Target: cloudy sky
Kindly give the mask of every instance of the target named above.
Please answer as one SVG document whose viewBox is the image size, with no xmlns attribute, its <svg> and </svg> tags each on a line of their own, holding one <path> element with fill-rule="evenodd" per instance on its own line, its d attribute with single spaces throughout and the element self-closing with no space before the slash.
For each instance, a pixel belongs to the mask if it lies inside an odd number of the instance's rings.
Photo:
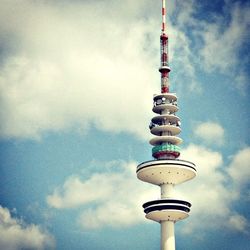
<svg viewBox="0 0 250 250">
<path fill-rule="evenodd" d="M 137 180 L 135 171 L 137 164 L 151 159 L 151 147 L 148 143 L 150 136 L 148 125 L 152 116 L 152 95 L 160 92 L 159 57 L 159 39 L 161 24 L 161 0 L 141 0 L 97 0 L 93 1 L 81 0 L 2 0 L 0 11 L 0 226 L 0 249 L 11 250 L 19 249 L 98 250 L 157 250 L 160 244 L 160 229 L 159 224 L 145 220 L 141 204 L 149 200 L 160 198 L 160 188 Z M 171 91 L 178 93 L 183 141 L 181 159 L 193 161 L 197 166 L 198 175 L 194 180 L 176 187 L 176 194 L 193 203 L 191 215 L 187 220 L 176 223 L 176 245 L 179 250 L 209 250 L 213 249 L 246 250 L 249 245 L 250 230 L 249 223 L 250 192 L 249 77 L 250 3 L 242 0 L 222 0 L 210 1 L 188 0 L 167 0 L 168 20 L 168 31 L 170 39 Z"/>
</svg>

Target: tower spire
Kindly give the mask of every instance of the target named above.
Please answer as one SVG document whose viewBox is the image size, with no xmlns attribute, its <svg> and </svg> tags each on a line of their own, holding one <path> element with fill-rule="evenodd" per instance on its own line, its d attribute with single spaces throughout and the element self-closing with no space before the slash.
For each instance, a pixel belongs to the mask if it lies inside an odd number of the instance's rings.
<svg viewBox="0 0 250 250">
<path fill-rule="evenodd" d="M 162 0 L 162 32 L 160 38 L 161 58 L 161 65 L 159 69 L 159 70 L 161 74 L 161 93 L 168 93 L 169 91 L 169 73 L 171 69 L 170 70 L 168 59 L 168 36 L 166 33 L 166 13 L 165 0 Z"/>
</svg>

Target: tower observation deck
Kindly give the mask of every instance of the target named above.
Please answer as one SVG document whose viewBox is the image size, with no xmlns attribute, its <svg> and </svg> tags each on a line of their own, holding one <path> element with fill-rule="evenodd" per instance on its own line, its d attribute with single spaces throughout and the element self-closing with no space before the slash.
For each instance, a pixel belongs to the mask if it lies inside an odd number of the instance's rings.
<svg viewBox="0 0 250 250">
<path fill-rule="evenodd" d="M 166 13 L 165 0 L 162 0 L 162 32 L 160 37 L 161 57 L 161 64 L 159 70 L 161 77 L 161 93 L 153 96 L 153 107 L 152 111 L 156 114 L 151 120 L 149 127 L 151 132 L 154 136 L 149 142 L 152 146 L 152 154 L 153 160 L 147 161 L 142 163 L 137 166 L 137 176 L 141 181 L 160 186 L 161 190 L 161 199 L 149 201 L 143 204 L 143 208 L 146 215 L 146 218 L 161 223 L 161 250 L 175 250 L 174 224 L 178 221 L 188 217 L 190 210 L 191 204 L 187 201 L 174 197 L 174 186 L 190 180 L 196 176 L 196 168 L 194 163 L 184 160 L 179 159 L 180 155 L 180 146 L 182 139 L 178 136 L 181 131 L 181 124 L 180 119 L 176 114 L 178 111 L 177 98 L 176 94 L 170 92 L 169 76 L 170 70 L 168 59 L 168 36 L 166 32 Z"/>
</svg>

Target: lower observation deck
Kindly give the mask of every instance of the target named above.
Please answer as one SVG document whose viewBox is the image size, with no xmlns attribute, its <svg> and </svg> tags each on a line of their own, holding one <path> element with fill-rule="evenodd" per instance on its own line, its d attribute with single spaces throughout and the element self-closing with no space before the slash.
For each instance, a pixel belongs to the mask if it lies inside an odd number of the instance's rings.
<svg viewBox="0 0 250 250">
<path fill-rule="evenodd" d="M 138 179 L 142 180 L 142 181 L 157 185 L 168 184 L 179 184 L 187 181 L 195 177 L 196 175 L 196 170 L 195 165 L 194 163 L 182 160 L 174 159 L 176 160 L 170 159 L 168 160 L 155 160 L 144 162 L 138 165 L 137 168 L 137 175 Z"/>
<path fill-rule="evenodd" d="M 143 205 L 144 211 L 146 214 L 146 218 L 149 219 L 159 222 L 162 221 L 176 221 L 180 220 L 185 219 L 190 211 L 191 204 L 189 202 L 181 200 L 173 199 L 163 199 L 159 200 L 156 200 L 147 202 Z"/>
</svg>

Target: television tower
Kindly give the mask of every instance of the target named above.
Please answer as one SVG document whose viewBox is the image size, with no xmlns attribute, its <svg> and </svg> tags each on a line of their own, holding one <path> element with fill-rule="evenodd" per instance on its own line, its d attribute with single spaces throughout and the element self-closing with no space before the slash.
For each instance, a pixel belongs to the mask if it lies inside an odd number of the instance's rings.
<svg viewBox="0 0 250 250">
<path fill-rule="evenodd" d="M 153 146 L 152 151 L 153 160 L 147 161 L 142 163 L 137 166 L 137 177 L 142 181 L 160 186 L 161 190 L 161 199 L 149 201 L 143 204 L 144 211 L 146 215 L 146 218 L 161 223 L 161 250 L 175 250 L 175 245 L 174 224 L 178 221 L 187 218 L 190 211 L 191 204 L 187 201 L 175 197 L 173 190 L 175 185 L 188 181 L 196 176 L 196 171 L 195 164 L 191 162 L 179 159 L 180 153 L 180 148 L 178 145 L 182 143 L 182 139 L 178 135 L 181 131 L 180 124 L 180 118 L 175 114 L 178 110 L 176 94 L 169 92 L 169 77 L 170 69 L 168 59 L 168 36 L 166 32 L 166 13 L 165 0 L 162 0 L 162 32 L 160 36 L 161 58 L 161 64 L 159 70 L 161 74 L 161 93 L 153 96 L 153 107 L 152 111 L 157 114 L 151 121 L 149 128 L 154 137 L 150 140 L 150 144 Z"/>
</svg>

